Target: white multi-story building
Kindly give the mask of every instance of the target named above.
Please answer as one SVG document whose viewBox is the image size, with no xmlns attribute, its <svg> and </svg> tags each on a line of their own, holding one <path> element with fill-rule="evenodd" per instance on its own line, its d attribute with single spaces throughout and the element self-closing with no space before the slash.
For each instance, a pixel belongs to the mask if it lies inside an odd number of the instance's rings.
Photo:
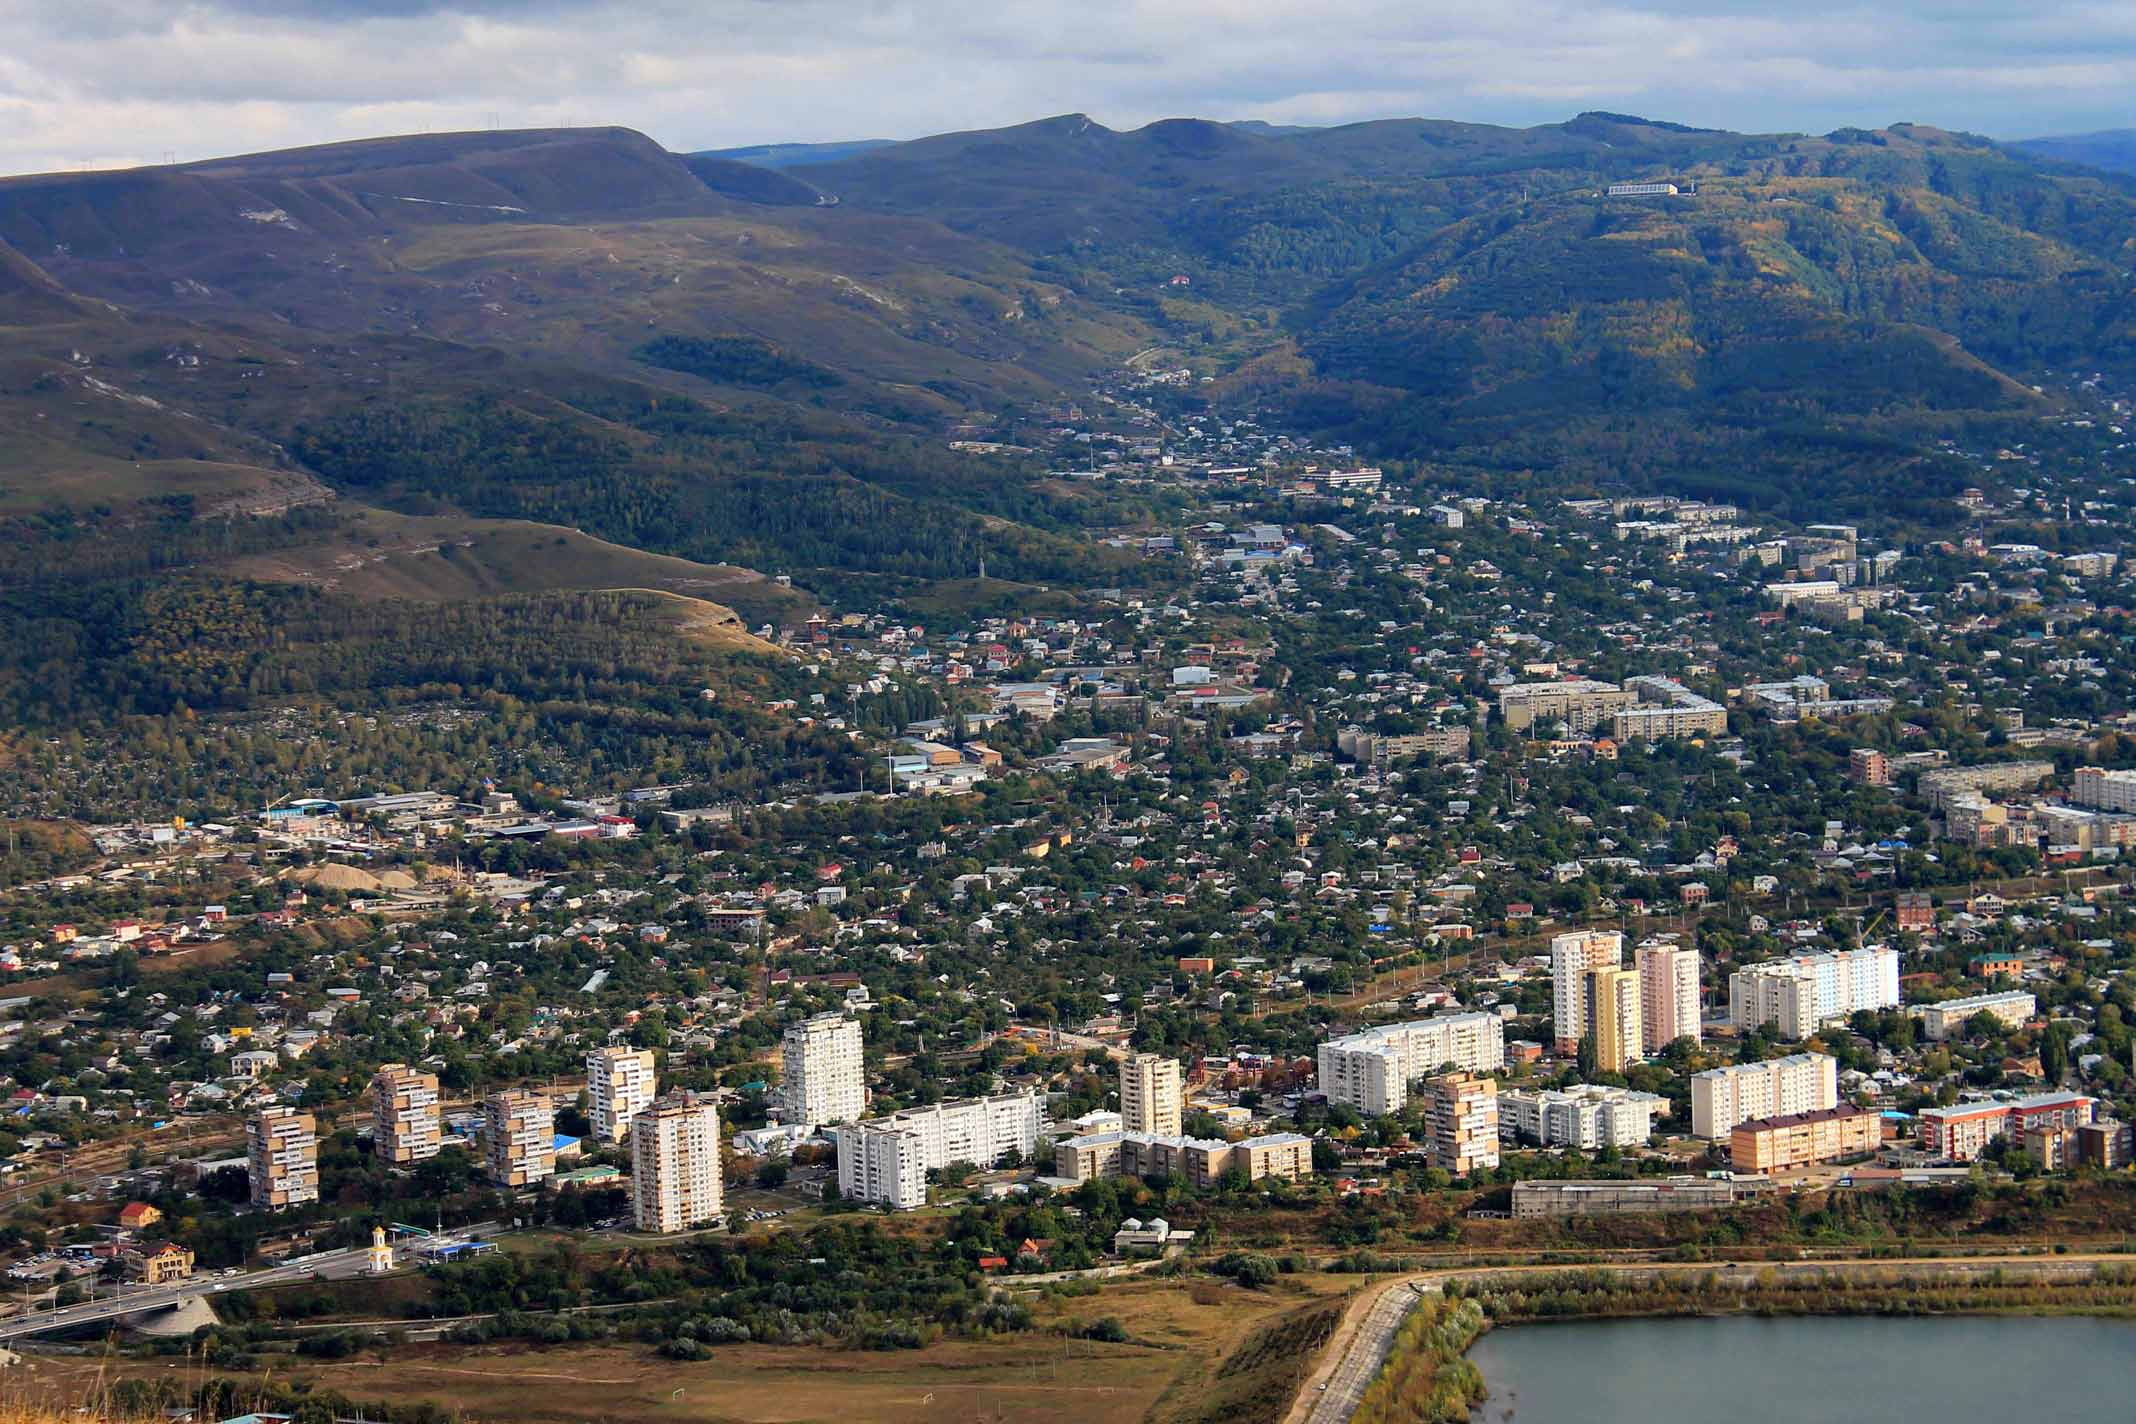
<svg viewBox="0 0 2136 1424">
<path fill-rule="evenodd" d="M 1924 1035 L 1932 1041 L 1942 1041 L 1956 1034 L 1962 1034 L 1974 1016 L 1986 1012 L 2006 1026 L 2021 1025 L 2036 1013 L 2036 998 L 2031 992 L 2013 990 L 1974 996 L 1920 1006 Z"/>
<path fill-rule="evenodd" d="M 1824 1054 L 1801 1053 L 1754 1063 L 1733 1065 L 1696 1074 L 1690 1079 L 1694 1136 L 1720 1142 L 1728 1141 L 1737 1123 L 1831 1109 L 1838 1105 L 1836 1059 Z"/>
<path fill-rule="evenodd" d="M 1028 1156 L 1036 1151 L 1048 1128 L 1044 1092 L 1035 1090 L 938 1104 L 871 1120 L 839 1125 L 835 1131 L 840 1192 L 848 1199 L 882 1205 L 897 1211 L 925 1205 L 928 1172 L 961 1162 L 988 1169 L 1012 1150 Z"/>
<path fill-rule="evenodd" d="M 1182 1131 L 1182 1074 L 1178 1060 L 1144 1052 L 1123 1060 L 1120 1068 L 1121 1128 L 1127 1132 L 1161 1136 L 1180 1136 Z"/>
<path fill-rule="evenodd" d="M 718 1114 L 709 1096 L 677 1091 L 636 1111 L 630 1121 L 634 1223 L 640 1231 L 666 1233 L 688 1230 L 720 1218 L 724 1210 Z"/>
<path fill-rule="evenodd" d="M 2110 770 L 2086 767 L 2075 770 L 2070 800 L 2075 804 L 2107 812 L 2136 813 L 2136 770 Z"/>
<path fill-rule="evenodd" d="M 1546 1147 L 1570 1146 L 1590 1151 L 1612 1146 L 1620 1148 L 1644 1145 L 1652 1133 L 1653 1116 L 1667 1104 L 1661 1096 L 1612 1086 L 1581 1084 L 1564 1090 L 1502 1091 L 1498 1096 L 1499 1126 L 1503 1138 Z"/>
<path fill-rule="evenodd" d="M 817 1126 L 860 1120 L 866 1103 L 862 1032 L 858 1021 L 836 1011 L 815 1015 L 787 1028 L 783 1041 L 781 1102 L 783 1120 L 789 1124 Z"/>
<path fill-rule="evenodd" d="M 1671 944 L 1640 945 L 1635 951 L 1635 964 L 1640 980 L 1642 1052 L 1652 1055 L 1680 1037 L 1702 1042 L 1700 1010 L 1700 959 L 1695 949 Z"/>
<path fill-rule="evenodd" d="M 629 1137 L 631 1120 L 657 1097 L 655 1056 L 652 1051 L 610 1045 L 593 1051 L 587 1058 L 587 1078 L 594 1138 L 604 1143 L 619 1143 Z"/>
<path fill-rule="evenodd" d="M 316 1123 L 313 1115 L 282 1106 L 264 1108 L 248 1121 L 248 1170 L 252 1205 L 265 1209 L 280 1209 L 319 1201 Z"/>
<path fill-rule="evenodd" d="M 1410 1084 L 1451 1064 L 1456 1070 L 1484 1074 L 1504 1067 L 1503 1020 L 1494 1014 L 1475 1012 L 1440 1015 L 1433 1018 L 1371 1028 L 1325 1042 L 1318 1051 L 1319 1087 L 1329 1102 L 1349 1105 L 1374 1117 L 1399 1111 L 1408 1101 Z"/>
<path fill-rule="evenodd" d="M 1624 936 L 1618 931 L 1582 930 L 1555 935 L 1550 943 L 1553 990 L 1553 1031 L 1559 1053 L 1574 1051 L 1587 1029 L 1586 975 L 1592 970 L 1620 968 L 1622 960 Z"/>
<path fill-rule="evenodd" d="M 1798 1039 L 1810 1036 L 1821 1024 L 1859 1012 L 1894 1007 L 1900 1002 L 1898 950 L 1887 946 L 1802 955 L 1756 964 L 1729 976 L 1730 1021 L 1742 1029 L 1771 1025 L 1784 1037 Z"/>
</svg>

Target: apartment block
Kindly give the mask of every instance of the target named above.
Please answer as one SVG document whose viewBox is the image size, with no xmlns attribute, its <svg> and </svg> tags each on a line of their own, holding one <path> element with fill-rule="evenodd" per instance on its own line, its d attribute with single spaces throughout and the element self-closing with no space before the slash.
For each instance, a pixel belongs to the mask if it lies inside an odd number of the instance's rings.
<svg viewBox="0 0 2136 1424">
<path fill-rule="evenodd" d="M 1875 1153 L 1881 1142 L 1881 1114 L 1849 1103 L 1830 1108 L 1738 1123 L 1730 1134 L 1731 1166 L 1738 1172 L 1767 1174 L 1798 1170 L 1812 1165 Z"/>
<path fill-rule="evenodd" d="M 846 1198 L 902 1210 L 925 1205 L 928 1172 L 961 1162 L 988 1169 L 1012 1150 L 1028 1156 L 1036 1151 L 1047 1129 L 1045 1093 L 1035 1091 L 942 1103 L 881 1118 L 839 1125 L 835 1131 L 840 1191 Z"/>
<path fill-rule="evenodd" d="M 1918 1006 L 1925 1037 L 1932 1041 L 1943 1041 L 1966 1032 L 1968 1025 L 1977 1014 L 1987 1013 L 2006 1026 L 2021 1025 L 2033 1017 L 2036 1009 L 2035 996 L 2029 992 L 2012 990 L 1973 996 Z"/>
<path fill-rule="evenodd" d="M 1812 1035 L 1821 1024 L 1866 1010 L 1890 1008 L 1899 1005 L 1899 953 L 1893 948 L 1881 946 L 1828 953 L 1799 955 L 1757 964 L 1731 974 L 1729 984 L 1730 1021 L 1742 1029 L 1770 1025 L 1785 1038 L 1801 1039 Z"/>
<path fill-rule="evenodd" d="M 1629 678 L 1623 687 L 1638 699 L 1637 704 L 1617 712 L 1611 724 L 1619 741 L 1718 735 L 1727 731 L 1727 712 L 1724 706 L 1693 691 L 1671 678 L 1650 675 Z"/>
<path fill-rule="evenodd" d="M 1887 786 L 1891 784 L 1892 776 L 1889 759 L 1883 751 L 1873 748 L 1855 748 L 1849 753 L 1849 778 L 1859 784 L 1873 786 Z"/>
<path fill-rule="evenodd" d="M 1427 1144 L 1427 1158 L 1432 1165 L 1457 1177 L 1466 1177 L 1499 1164 L 1499 1121 L 1496 1081 L 1478 1074 L 1465 1072 L 1430 1077 L 1425 1085 Z"/>
<path fill-rule="evenodd" d="M 2052 1128 L 2076 1130 L 2093 1123 L 2096 1100 L 2076 1093 L 2056 1092 L 2003 1101 L 1964 1103 L 1948 1107 L 1931 1107 L 1920 1110 L 1921 1144 L 1925 1151 L 1957 1161 L 1975 1161 L 1994 1139 Z"/>
<path fill-rule="evenodd" d="M 384 1163 L 403 1166 L 432 1157 L 440 1150 L 442 1139 L 439 1084 L 435 1075 L 396 1062 L 380 1066 L 371 1083 L 374 1154 Z"/>
<path fill-rule="evenodd" d="M 283 1106 L 265 1108 L 250 1118 L 246 1135 L 251 1204 L 262 1209 L 280 1209 L 319 1201 L 316 1123 L 313 1115 Z"/>
<path fill-rule="evenodd" d="M 2074 804 L 2102 811 L 2124 813 L 2136 813 L 2136 770 L 2106 770 L 2090 767 L 2075 770 L 2070 799 Z"/>
<path fill-rule="evenodd" d="M 593 1051 L 587 1059 L 587 1078 L 594 1138 L 605 1143 L 620 1143 L 628 1137 L 633 1118 L 653 1102 L 657 1095 L 657 1078 L 654 1052 L 611 1045 Z"/>
<path fill-rule="evenodd" d="M 1297 1133 L 1274 1133 L 1236 1141 L 1122 1132 L 1088 1134 L 1059 1142 L 1054 1149 L 1054 1176 L 1075 1182 L 1112 1177 L 1169 1177 L 1197 1187 L 1213 1186 L 1228 1172 L 1237 1171 L 1250 1182 L 1268 1179 L 1299 1180 L 1311 1174 L 1311 1138 Z"/>
<path fill-rule="evenodd" d="M 865 1109 L 866 1097 L 861 1024 L 842 1013 L 830 1012 L 811 1017 L 787 1028 L 783 1041 L 781 1102 L 783 1120 L 789 1124 L 816 1126 L 859 1121 Z"/>
<path fill-rule="evenodd" d="M 1621 712 L 1637 704 L 1639 695 L 1606 682 L 1584 679 L 1516 684 L 1501 688 L 1498 697 L 1499 713 L 1509 730 L 1525 731 L 1539 722 L 1547 724 L 1563 721 L 1575 733 L 1590 733 L 1609 724 Z"/>
<path fill-rule="evenodd" d="M 1120 1098 L 1123 1131 L 1161 1136 L 1178 1136 L 1182 1130 L 1182 1075 L 1178 1060 L 1144 1052 L 1123 1060 L 1120 1066 Z"/>
<path fill-rule="evenodd" d="M 1785 1116 L 1837 1107 L 1837 1060 L 1823 1054 L 1801 1053 L 1754 1063 L 1733 1065 L 1696 1074 L 1691 1079 L 1694 1136 L 1717 1142 L 1727 1142 L 1739 1122 Z"/>
<path fill-rule="evenodd" d="M 706 1095 L 676 1091 L 645 1106 L 632 1114 L 628 1131 L 631 1145 L 633 1220 L 640 1231 L 666 1233 L 689 1230 L 720 1218 L 724 1212 L 720 1130 L 716 1104 Z"/>
<path fill-rule="evenodd" d="M 1642 1038 L 1640 981 L 1636 971 L 1622 968 L 1602 968 L 1588 971 L 1585 986 L 1585 1035 L 1594 1045 L 1596 1066 L 1602 1071 L 1620 1073 L 1640 1059 Z"/>
<path fill-rule="evenodd" d="M 494 1186 L 514 1188 L 537 1184 L 554 1174 L 554 1116 L 552 1102 L 546 1094 L 516 1090 L 491 1095 L 485 1102 L 485 1145 L 489 1177 Z"/>
<path fill-rule="evenodd" d="M 1584 1151 L 1640 1146 L 1647 1142 L 1652 1132 L 1654 1115 L 1666 1107 L 1666 1099 L 1656 1095 L 1613 1086 L 1580 1084 L 1564 1090 L 1503 1090 L 1498 1095 L 1499 1128 L 1502 1140 L 1546 1147 L 1575 1147 Z"/>
<path fill-rule="evenodd" d="M 1587 976 L 1593 970 L 1619 968 L 1623 960 L 1624 934 L 1615 931 L 1583 930 L 1558 934 L 1552 938 L 1550 951 L 1553 993 L 1553 1029 L 1558 1053 L 1572 1053 L 1588 1029 Z"/>
<path fill-rule="evenodd" d="M 1495 1014 L 1477 1012 L 1440 1015 L 1427 1019 L 1380 1026 L 1330 1040 L 1319 1047 L 1319 1087 L 1330 1103 L 1347 1104 L 1372 1117 L 1399 1111 L 1408 1101 L 1410 1084 L 1449 1065 L 1460 1071 L 1485 1073 L 1505 1067 L 1503 1020 Z"/>
<path fill-rule="evenodd" d="M 1634 958 L 1639 982 L 1641 1042 L 1641 1053 L 1652 1055 L 1680 1037 L 1702 1043 L 1700 1000 L 1700 957 L 1695 949 L 1676 945 L 1659 944 L 1638 946 Z"/>
</svg>

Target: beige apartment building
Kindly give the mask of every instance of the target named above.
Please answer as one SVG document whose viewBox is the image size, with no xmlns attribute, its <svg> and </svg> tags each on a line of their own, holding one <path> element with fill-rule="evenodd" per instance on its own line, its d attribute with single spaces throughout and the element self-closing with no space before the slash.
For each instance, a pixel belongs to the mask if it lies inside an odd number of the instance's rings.
<svg viewBox="0 0 2136 1424">
<path fill-rule="evenodd" d="M 312 1114 L 279 1106 L 262 1109 L 248 1121 L 247 1139 L 251 1204 L 262 1209 L 280 1209 L 319 1201 L 316 1122 Z"/>
<path fill-rule="evenodd" d="M 1587 679 L 1515 684 L 1500 689 L 1498 701 L 1501 716 L 1508 729 L 1521 732 L 1538 723 L 1565 722 L 1574 733 L 1589 733 L 1613 722 L 1617 714 L 1638 704 L 1638 694 L 1606 682 Z"/>
<path fill-rule="evenodd" d="M 494 1094 L 485 1100 L 485 1146 L 489 1177 L 494 1186 L 512 1188 L 535 1185 L 554 1174 L 554 1115 L 552 1102 L 545 1094 L 515 1090 Z"/>
<path fill-rule="evenodd" d="M 1119 1065 L 1122 1131 L 1160 1136 L 1179 1136 L 1182 1131 L 1182 1071 L 1178 1060 L 1144 1052 L 1127 1058 Z"/>
<path fill-rule="evenodd" d="M 719 1122 L 715 1103 L 705 1095 L 677 1091 L 659 1099 L 635 1113 L 628 1128 L 631 1144 L 634 1223 L 640 1231 L 663 1233 L 686 1231 L 718 1219 L 724 1211 Z"/>
<path fill-rule="evenodd" d="M 1766 1174 L 1797 1170 L 1820 1163 L 1871 1154 L 1881 1145 L 1881 1114 L 1849 1103 L 1834 1107 L 1773 1118 L 1759 1119 L 1737 1124 L 1731 1133 L 1731 1165 L 1736 1172 Z"/>
<path fill-rule="evenodd" d="M 1678 1038 L 1687 1038 L 1696 1043 L 1702 1041 L 1700 1005 L 1700 958 L 1695 949 L 1676 945 L 1642 945 L 1634 952 L 1640 990 L 1641 1052 L 1651 1056 Z"/>
<path fill-rule="evenodd" d="M 371 1083 L 374 1155 L 385 1164 L 406 1165 L 432 1157 L 441 1149 L 442 1137 L 439 1084 L 436 1076 L 397 1062 L 380 1066 Z"/>
<path fill-rule="evenodd" d="M 1584 930 L 1562 933 L 1552 937 L 1550 950 L 1553 996 L 1553 1032 L 1558 1053 L 1569 1053 L 1576 1050 L 1580 1038 L 1588 1031 L 1587 976 L 1592 970 L 1617 968 L 1622 964 L 1624 936 L 1618 931 Z"/>
<path fill-rule="evenodd" d="M 620 1143 L 629 1136 L 632 1119 L 653 1102 L 658 1093 L 654 1052 L 611 1045 L 593 1051 L 587 1059 L 587 1078 L 594 1138 L 603 1143 Z"/>
<path fill-rule="evenodd" d="M 1499 1164 L 1499 1130 L 1496 1080 L 1471 1073 L 1454 1073 L 1427 1079 L 1424 1090 L 1428 1139 L 1427 1155 L 1431 1165 L 1460 1178 Z"/>
</svg>

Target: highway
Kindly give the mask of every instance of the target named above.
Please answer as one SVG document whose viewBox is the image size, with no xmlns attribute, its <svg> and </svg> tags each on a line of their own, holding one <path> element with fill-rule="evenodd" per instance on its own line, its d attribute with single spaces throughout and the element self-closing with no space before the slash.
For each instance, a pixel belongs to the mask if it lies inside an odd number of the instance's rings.
<svg viewBox="0 0 2136 1424">
<path fill-rule="evenodd" d="M 190 1296 L 207 1298 L 228 1291 L 291 1283 L 316 1276 L 351 1275 L 365 1268 L 366 1254 L 361 1248 L 322 1253 L 296 1262 L 226 1277 L 195 1277 L 161 1286 L 129 1286 L 78 1304 L 0 1320 L 0 1343 L 54 1331 L 102 1322 L 173 1306 Z"/>
</svg>

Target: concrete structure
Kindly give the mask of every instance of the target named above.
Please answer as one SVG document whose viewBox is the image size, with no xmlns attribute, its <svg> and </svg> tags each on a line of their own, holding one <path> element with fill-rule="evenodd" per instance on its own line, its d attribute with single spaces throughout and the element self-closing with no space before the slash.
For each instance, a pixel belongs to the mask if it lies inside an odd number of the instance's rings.
<svg viewBox="0 0 2136 1424">
<path fill-rule="evenodd" d="M 1639 983 L 1640 1013 L 1640 1051 L 1644 1054 L 1655 1054 L 1679 1037 L 1702 1043 L 1700 1004 L 1700 959 L 1697 950 L 1675 944 L 1640 945 L 1633 954 Z"/>
<path fill-rule="evenodd" d="M 1554 935 L 1550 950 L 1553 993 L 1553 1032 L 1558 1053 L 1570 1053 L 1577 1049 L 1579 1039 L 1588 1031 L 1587 976 L 1591 970 L 1618 968 L 1622 962 L 1624 935 L 1618 931 L 1584 930 Z"/>
<path fill-rule="evenodd" d="M 1120 1100 L 1123 1131 L 1159 1136 L 1179 1136 L 1182 1131 L 1182 1097 L 1181 1066 L 1177 1060 L 1154 1054 L 1135 1054 L 1120 1063 Z"/>
<path fill-rule="evenodd" d="M 2136 813 L 2136 770 L 2105 770 L 2085 766 L 2075 771 L 2070 799 L 2074 804 L 2102 811 L 2122 813 Z"/>
<path fill-rule="evenodd" d="M 1942 812 L 1954 801 L 1969 795 L 2030 789 L 2054 774 L 2054 763 L 2041 761 L 2017 761 L 1937 769 L 1921 772 L 1916 788 L 1932 811 Z"/>
<path fill-rule="evenodd" d="M 1987 1013 L 2006 1026 L 2017 1026 L 2029 1020 L 2036 1011 L 2035 996 L 2029 992 L 2012 990 L 1973 996 L 1918 1006 L 1925 1037 L 1932 1041 L 1942 1041 L 1965 1032 L 1968 1024 L 1978 1014 Z"/>
<path fill-rule="evenodd" d="M 1666 1106 L 1666 1099 L 1656 1095 L 1613 1086 L 1580 1084 L 1564 1090 L 1502 1091 L 1498 1094 L 1499 1128 L 1502 1140 L 1546 1147 L 1574 1147 L 1586 1151 L 1644 1145 L 1651 1135 L 1654 1114 Z"/>
<path fill-rule="evenodd" d="M 1770 1189 L 1766 1182 L 1679 1176 L 1620 1180 L 1528 1180 L 1513 1185 L 1512 1212 L 1516 1218 L 1583 1215 L 1632 1214 L 1681 1210 L 1717 1210 L 1759 1197 Z"/>
<path fill-rule="evenodd" d="M 515 1188 L 537 1184 L 553 1175 L 555 1141 L 553 1104 L 546 1094 L 516 1090 L 491 1095 L 485 1101 L 485 1149 L 490 1182 L 498 1187 Z"/>
<path fill-rule="evenodd" d="M 1503 1021 L 1497 1014 L 1476 1012 L 1441 1015 L 1433 1018 L 1381 1026 L 1331 1040 L 1321 1046 L 1318 1057 L 1319 1087 L 1329 1102 L 1350 1105 L 1369 1116 L 1399 1112 L 1408 1100 L 1410 1084 L 1450 1064 L 1459 1071 L 1482 1073 L 1502 1069 L 1505 1064 Z"/>
<path fill-rule="evenodd" d="M 1799 955 L 1755 964 L 1729 976 L 1730 1021 L 1742 1030 L 1770 1024 L 1783 1037 L 1798 1039 L 1810 1036 L 1821 1024 L 1866 1010 L 1890 1008 L 1899 1005 L 1899 953 L 1894 947 L 1883 946 L 1816 954 Z"/>
<path fill-rule="evenodd" d="M 1976 1160 L 1993 1140 L 2051 1128 L 2077 1130 L 2093 1122 L 2096 1100 L 2072 1092 L 2054 1092 L 2005 1101 L 1964 1103 L 1948 1107 L 1931 1107 L 1920 1110 L 1921 1146 L 1926 1152 L 1958 1161 Z"/>
<path fill-rule="evenodd" d="M 251 1203 L 261 1209 L 280 1209 L 319 1201 L 316 1122 L 313 1115 L 284 1106 L 263 1108 L 247 1122 L 247 1156 Z"/>
<path fill-rule="evenodd" d="M 654 1052 L 611 1045 L 594 1050 L 587 1059 L 587 1079 L 594 1139 L 604 1143 L 620 1143 L 629 1136 L 631 1120 L 654 1101 L 658 1091 Z"/>
<path fill-rule="evenodd" d="M 1698 1073 L 1690 1078 L 1694 1136 L 1718 1142 L 1728 1142 L 1735 1126 L 1743 1121 L 1786 1116 L 1837 1107 L 1837 1061 L 1824 1054 L 1802 1053 L 1750 1064 L 1739 1064 Z"/>
<path fill-rule="evenodd" d="M 1585 984 L 1586 1015 L 1584 1036 L 1592 1043 L 1597 1069 L 1618 1074 L 1640 1059 L 1642 1039 L 1640 979 L 1635 969 L 1603 968 L 1588 971 Z"/>
<path fill-rule="evenodd" d="M 1523 732 L 1535 724 L 1563 721 L 1576 733 L 1590 733 L 1609 724 L 1618 713 L 1637 704 L 1638 695 L 1609 683 L 1587 679 L 1515 684 L 1500 688 L 1498 700 L 1501 717 L 1510 730 Z"/>
<path fill-rule="evenodd" d="M 381 1162 L 404 1166 L 436 1155 L 442 1144 L 439 1086 L 436 1076 L 396 1062 L 380 1066 L 371 1083 L 374 1153 Z"/>
<path fill-rule="evenodd" d="M 720 1219 L 724 1211 L 719 1122 L 715 1103 L 707 1095 L 676 1091 L 632 1113 L 628 1130 L 631 1145 L 633 1221 L 639 1231 L 665 1233 L 689 1230 Z"/>
<path fill-rule="evenodd" d="M 1767 1174 L 1801 1169 L 1811 1165 L 1874 1153 L 1881 1143 L 1881 1114 L 1849 1103 L 1825 1109 L 1737 1123 L 1730 1135 L 1731 1166 L 1738 1172 Z"/>
<path fill-rule="evenodd" d="M 784 1122 L 814 1126 L 859 1121 L 865 1109 L 866 1099 L 862 1033 L 859 1022 L 837 1011 L 812 1016 L 786 1029 L 783 1041 L 781 1108 Z"/>
<path fill-rule="evenodd" d="M 1694 692 L 1673 679 L 1659 676 L 1641 676 L 1628 679 L 1623 687 L 1638 698 L 1638 704 L 1618 712 L 1613 719 L 1613 733 L 1619 741 L 1715 735 L 1727 732 L 1726 707 Z"/>
<path fill-rule="evenodd" d="M 1425 1085 L 1427 1143 L 1426 1156 L 1431 1165 L 1458 1177 L 1468 1177 L 1479 1171 L 1495 1168 L 1499 1161 L 1499 1120 L 1496 1081 L 1474 1073 L 1464 1072 L 1431 1077 Z"/>
<path fill-rule="evenodd" d="M 1887 786 L 1891 784 L 1892 776 L 1888 757 L 1880 750 L 1873 748 L 1856 748 L 1849 752 L 1849 777 L 1859 784 L 1874 786 Z"/>
<path fill-rule="evenodd" d="M 846 1198 L 902 1210 L 926 1204 L 927 1173 L 959 1162 L 988 1169 L 1012 1150 L 1027 1156 L 1035 1152 L 1046 1131 L 1045 1093 L 1037 1091 L 942 1103 L 872 1120 L 840 1125 L 835 1131 L 840 1191 Z"/>
<path fill-rule="evenodd" d="M 1338 733 L 1337 748 L 1341 754 L 1363 764 L 1383 766 L 1400 759 L 1418 756 L 1447 761 L 1465 760 L 1469 756 L 1471 735 L 1467 727 L 1439 728 L 1411 734 L 1393 735 L 1374 734 L 1351 726 Z"/>
<path fill-rule="evenodd" d="M 1112 1177 L 1169 1177 L 1201 1188 L 1215 1184 L 1228 1172 L 1237 1171 L 1249 1182 L 1267 1179 L 1298 1180 L 1311 1174 L 1311 1138 L 1297 1133 L 1279 1133 L 1247 1138 L 1240 1142 L 1123 1132 L 1106 1132 L 1065 1139 L 1054 1146 L 1054 1176 L 1075 1182 Z"/>
</svg>

